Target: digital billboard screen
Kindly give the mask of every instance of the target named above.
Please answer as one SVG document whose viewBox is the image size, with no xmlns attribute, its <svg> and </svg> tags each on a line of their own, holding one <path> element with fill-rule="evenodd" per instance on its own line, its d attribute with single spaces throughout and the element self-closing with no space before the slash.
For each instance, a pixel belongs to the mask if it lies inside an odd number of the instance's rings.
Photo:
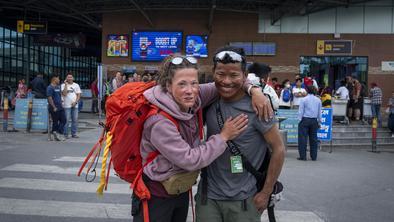
<svg viewBox="0 0 394 222">
<path fill-rule="evenodd" d="M 275 55 L 276 53 L 276 44 L 271 42 L 253 42 L 253 55 Z"/>
<path fill-rule="evenodd" d="M 182 32 L 173 32 L 151 31 L 137 31 L 132 33 L 132 61 L 160 61 L 164 59 L 168 55 L 176 53 L 180 53 L 181 48 L 182 44 Z"/>
<path fill-rule="evenodd" d="M 206 35 L 188 35 L 186 36 L 185 47 L 185 55 L 189 56 L 198 57 L 208 57 L 208 36 Z"/>
<path fill-rule="evenodd" d="M 107 42 L 107 56 L 112 57 L 127 57 L 128 55 L 129 49 L 129 45 L 128 35 L 108 35 Z"/>
<path fill-rule="evenodd" d="M 232 46 L 240 48 L 243 48 L 245 53 L 245 55 L 253 55 L 252 52 L 253 54 L 253 49 L 252 42 L 230 42 L 229 45 Z"/>
</svg>

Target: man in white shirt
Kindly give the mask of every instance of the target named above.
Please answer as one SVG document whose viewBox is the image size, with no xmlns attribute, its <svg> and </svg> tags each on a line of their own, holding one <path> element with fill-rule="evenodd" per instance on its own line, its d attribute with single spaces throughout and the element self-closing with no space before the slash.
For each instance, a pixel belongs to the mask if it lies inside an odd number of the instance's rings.
<svg viewBox="0 0 394 222">
<path fill-rule="evenodd" d="M 338 97 L 339 95 L 339 99 L 345 100 L 349 100 L 349 91 L 346 87 L 346 81 L 344 80 L 343 79 L 340 83 L 341 86 L 337 89 L 336 94 Z"/>
<path fill-rule="evenodd" d="M 302 80 L 301 78 L 297 78 L 295 84 L 295 85 L 292 90 L 293 98 L 293 109 L 298 109 L 299 107 L 300 101 L 303 97 L 307 96 L 307 91 L 303 88 L 302 87 Z"/>
<path fill-rule="evenodd" d="M 64 131 L 64 135 L 67 139 L 68 137 L 68 130 L 70 122 L 71 120 L 71 134 L 73 138 L 78 138 L 77 134 L 78 126 L 78 105 L 80 98 L 81 94 L 81 90 L 79 85 L 73 81 L 73 75 L 70 73 L 68 73 L 64 82 L 61 86 L 62 93 L 63 107 L 65 111 L 66 115 L 67 122 L 65 125 Z"/>
</svg>

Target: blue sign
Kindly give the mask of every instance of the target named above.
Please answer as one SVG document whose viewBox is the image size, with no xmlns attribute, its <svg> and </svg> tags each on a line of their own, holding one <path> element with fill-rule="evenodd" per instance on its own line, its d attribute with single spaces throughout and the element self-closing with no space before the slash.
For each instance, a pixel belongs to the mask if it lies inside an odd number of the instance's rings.
<svg viewBox="0 0 394 222">
<path fill-rule="evenodd" d="M 163 59 L 168 55 L 176 53 L 180 53 L 181 48 L 182 44 L 182 32 L 133 32 L 132 37 L 132 61 L 159 61 Z"/>
<path fill-rule="evenodd" d="M 200 57 L 208 57 L 208 51 L 207 47 L 208 41 L 208 36 L 206 35 L 188 35 L 187 37 L 186 35 L 185 53 L 187 56 Z"/>
<path fill-rule="evenodd" d="M 282 117 L 287 118 L 287 119 L 281 122 L 280 125 L 280 129 L 287 130 L 287 139 L 288 143 L 298 143 L 298 122 L 299 124 L 298 115 L 298 110 L 290 109 L 278 109 L 277 113 L 277 117 Z"/>
<path fill-rule="evenodd" d="M 32 129 L 45 130 L 47 129 L 48 125 L 48 115 L 47 100 L 45 99 L 33 99 L 32 122 Z M 14 115 L 14 127 L 18 129 L 27 129 L 28 107 L 29 99 L 16 99 L 16 103 Z"/>
<path fill-rule="evenodd" d="M 332 108 L 322 108 L 321 113 L 321 126 L 317 133 L 317 136 L 319 140 L 326 141 L 331 141 L 332 139 L 332 113 Z"/>
</svg>

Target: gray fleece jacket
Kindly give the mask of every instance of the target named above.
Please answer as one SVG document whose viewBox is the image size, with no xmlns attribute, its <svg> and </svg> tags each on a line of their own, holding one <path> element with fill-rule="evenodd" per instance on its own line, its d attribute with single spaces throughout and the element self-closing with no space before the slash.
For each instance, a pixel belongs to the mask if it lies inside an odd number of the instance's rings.
<svg viewBox="0 0 394 222">
<path fill-rule="evenodd" d="M 141 141 L 141 153 L 144 164 L 149 153 L 155 150 L 159 151 L 160 155 L 144 168 L 144 172 L 151 180 L 158 181 L 163 181 L 175 174 L 182 172 L 196 170 L 207 166 L 225 151 L 226 144 L 219 134 L 212 136 L 202 145 L 199 138 L 199 131 L 197 111 L 213 102 L 218 97 L 215 86 L 212 82 L 207 84 L 200 84 L 200 95 L 190 113 L 181 111 L 178 105 L 174 100 L 171 94 L 163 92 L 161 86 L 156 86 L 146 91 L 144 95 L 150 102 L 169 114 L 177 120 L 180 126 L 180 130 L 167 118 L 159 114 L 152 116 L 145 121 Z"/>
</svg>

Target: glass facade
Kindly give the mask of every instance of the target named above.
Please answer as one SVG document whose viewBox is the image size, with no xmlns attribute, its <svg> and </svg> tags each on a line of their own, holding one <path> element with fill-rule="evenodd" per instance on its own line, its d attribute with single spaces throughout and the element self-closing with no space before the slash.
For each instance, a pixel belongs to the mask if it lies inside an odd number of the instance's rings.
<svg viewBox="0 0 394 222">
<path fill-rule="evenodd" d="M 34 44 L 32 37 L 22 33 L 18 33 L 12 30 L 0 26 L 0 87 L 9 86 L 15 89 L 19 80 L 24 78 L 28 84 L 35 76 L 38 72 L 44 74 L 44 79 L 48 82 L 49 77 L 53 74 L 59 74 L 63 80 L 67 72 L 71 72 L 74 76 L 75 82 L 79 84 L 83 88 L 89 88 L 91 82 L 96 78 L 97 72 L 97 58 L 93 57 L 71 56 L 71 50 L 67 48 L 52 46 L 39 46 Z"/>
<path fill-rule="evenodd" d="M 325 85 L 329 86 L 336 89 L 339 87 L 341 80 L 348 76 L 356 76 L 358 80 L 362 82 L 367 83 L 368 73 L 368 57 L 364 56 L 300 56 L 300 73 L 302 77 L 314 75 L 317 81 L 322 88 Z"/>
</svg>

